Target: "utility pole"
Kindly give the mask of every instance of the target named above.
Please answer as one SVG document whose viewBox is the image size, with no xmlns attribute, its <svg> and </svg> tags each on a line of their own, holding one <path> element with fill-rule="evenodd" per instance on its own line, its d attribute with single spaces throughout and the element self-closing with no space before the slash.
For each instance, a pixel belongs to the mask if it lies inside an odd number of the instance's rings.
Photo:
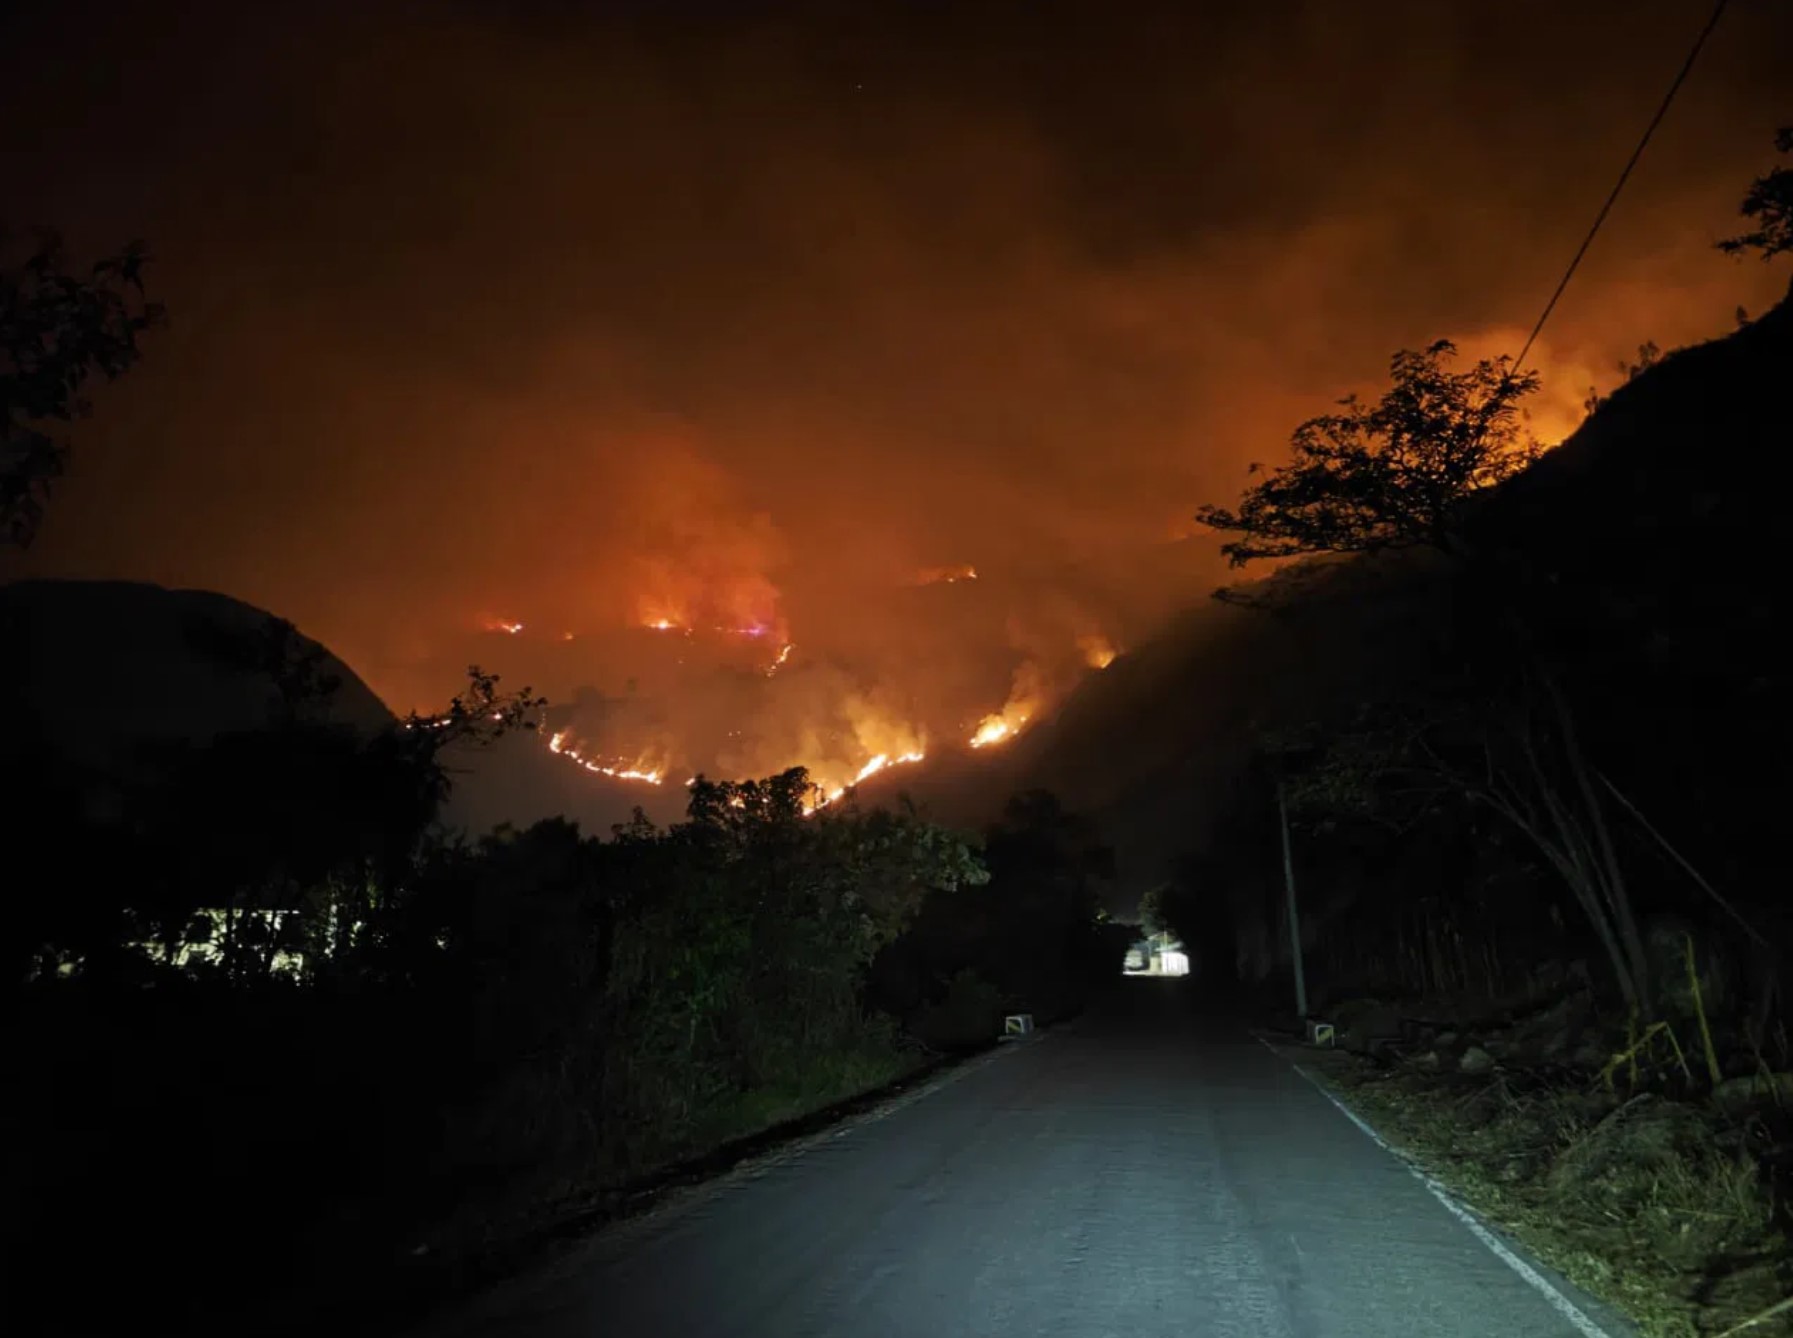
<svg viewBox="0 0 1793 1338">
<path fill-rule="evenodd" d="M 1289 929 L 1298 1016 L 1304 1023 L 1307 1019 L 1308 1011 L 1302 945 L 1293 872 L 1290 834 L 1283 780 L 1279 775 L 1277 782 L 1277 797 L 1281 834 Z"/>
</svg>

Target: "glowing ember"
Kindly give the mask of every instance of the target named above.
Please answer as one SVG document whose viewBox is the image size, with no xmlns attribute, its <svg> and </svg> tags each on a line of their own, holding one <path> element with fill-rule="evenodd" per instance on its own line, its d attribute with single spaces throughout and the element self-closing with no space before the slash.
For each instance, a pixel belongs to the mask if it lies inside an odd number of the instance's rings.
<svg viewBox="0 0 1793 1338">
<path fill-rule="evenodd" d="M 520 622 L 497 620 L 491 620 L 486 623 L 486 630 L 514 635 L 521 633 L 524 629 L 524 625 Z"/>
<path fill-rule="evenodd" d="M 1004 742 L 1012 738 L 1027 721 L 1026 715 L 1019 716 L 1013 722 L 998 713 L 984 718 L 969 741 L 970 748 L 980 748 Z"/>
<path fill-rule="evenodd" d="M 978 574 L 975 568 L 968 564 L 927 568 L 918 573 L 914 582 L 919 585 L 927 585 L 978 580 Z"/>
<path fill-rule="evenodd" d="M 787 661 L 794 648 L 793 644 L 787 643 L 781 649 L 771 665 L 765 671 L 767 677 L 772 677 Z"/>
<path fill-rule="evenodd" d="M 645 626 L 650 629 L 664 631 L 678 629 L 678 624 L 669 619 L 661 618 L 645 623 Z"/>
</svg>

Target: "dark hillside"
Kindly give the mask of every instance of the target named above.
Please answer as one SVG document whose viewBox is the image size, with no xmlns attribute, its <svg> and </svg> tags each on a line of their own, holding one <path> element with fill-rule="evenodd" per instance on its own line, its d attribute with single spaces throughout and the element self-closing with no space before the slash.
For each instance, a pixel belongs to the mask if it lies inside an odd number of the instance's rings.
<svg viewBox="0 0 1793 1338">
<path fill-rule="evenodd" d="M 31 580 L 0 586 L 0 627 L 10 648 L 7 673 L 15 675 L 9 700 L 24 707 L 27 721 L 53 736 L 70 757 L 94 765 L 118 764 L 133 744 L 149 740 L 207 740 L 217 734 L 264 726 L 281 701 L 267 640 L 274 616 L 222 594 L 121 581 Z M 304 705 L 324 718 L 370 733 L 391 723 L 394 717 L 350 667 L 300 634 L 293 650 L 318 653 L 317 673 L 338 684 L 325 700 Z"/>
<path fill-rule="evenodd" d="M 1482 523 L 1495 541 L 1522 547 L 1528 563 L 1557 594 L 1552 625 L 1598 753 L 1634 803 L 1669 824 L 1683 853 L 1721 886 L 1745 889 L 1757 884 L 1775 828 L 1788 730 L 1786 658 L 1778 649 L 1786 599 L 1775 574 L 1784 559 L 1787 455 L 1793 444 L 1793 297 L 1729 337 L 1677 352 L 1615 393 L 1577 434 L 1493 500 Z"/>
<path fill-rule="evenodd" d="M 1434 608 L 1441 594 L 1424 560 L 1406 555 L 1374 562 L 1338 563 L 1311 575 L 1303 597 L 1272 613 L 1217 604 L 1190 611 L 1163 633 L 1085 683 L 1059 716 L 1029 738 L 1017 768 L 1028 782 L 1051 789 L 1097 819 L 1117 850 L 1121 897 L 1127 901 L 1172 875 L 1178 858 L 1209 841 L 1217 824 L 1228 823 L 1223 801 L 1249 762 L 1260 734 L 1343 703 L 1395 672 L 1424 672 L 1404 656 L 1406 632 Z"/>
<path fill-rule="evenodd" d="M 393 725 L 396 718 L 349 665 L 298 631 L 284 648 L 270 640 L 283 625 L 275 615 L 220 593 L 119 581 L 33 580 L 0 585 L 0 638 L 19 651 L 8 659 L 7 700 L 21 708 L 32 745 L 104 787 L 140 770 L 147 755 L 172 744 L 204 746 L 221 735 L 267 728 L 288 699 L 304 721 L 344 725 L 366 738 Z M 676 787 L 646 788 L 594 775 L 548 753 L 538 735 L 523 732 L 487 746 L 453 745 L 443 758 L 454 786 L 443 814 L 446 823 L 480 834 L 506 822 L 521 828 L 548 816 L 566 815 L 588 832 L 603 834 L 641 803 L 661 823 L 683 817 L 684 793 Z"/>
<path fill-rule="evenodd" d="M 1603 764 L 1642 807 L 1676 806 L 1679 828 L 1704 832 L 1695 845 L 1733 882 L 1761 855 L 1774 758 L 1761 742 L 1786 737 L 1782 668 L 1769 651 L 1779 599 L 1771 581 L 1783 494 L 1774 484 L 1793 434 L 1793 302 L 1792 298 L 1734 334 L 1674 353 L 1612 395 L 1574 436 L 1485 502 L 1474 526 L 1482 541 L 1521 558 L 1548 597 L 1548 623 Z M 1218 606 L 1197 610 L 1084 685 L 1059 718 L 1023 741 L 1022 773 L 1098 817 L 1119 851 L 1122 879 L 1132 893 L 1169 876 L 1180 854 L 1207 846 L 1215 823 L 1236 824 L 1228 806 L 1259 729 L 1319 718 L 1400 676 L 1427 673 L 1435 619 L 1449 595 L 1424 559 L 1411 555 L 1336 563 L 1277 613 Z"/>
</svg>

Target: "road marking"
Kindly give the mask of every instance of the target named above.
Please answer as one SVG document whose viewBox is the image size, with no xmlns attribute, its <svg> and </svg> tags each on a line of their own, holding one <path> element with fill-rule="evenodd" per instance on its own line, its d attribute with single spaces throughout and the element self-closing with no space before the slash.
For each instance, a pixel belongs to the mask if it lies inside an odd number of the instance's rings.
<svg viewBox="0 0 1793 1338">
<path fill-rule="evenodd" d="M 1591 1318 L 1558 1288 L 1490 1231 L 1440 1183 L 1381 1137 L 1378 1132 L 1301 1066 L 1287 1059 L 1260 1035 L 1260 1042 L 1306 1081 L 1366 1136 L 1408 1170 L 1440 1204 L 1471 1232 L 1483 1245 L 1537 1292 L 1584 1338 L 1614 1338 L 1611 1332 Z"/>
</svg>

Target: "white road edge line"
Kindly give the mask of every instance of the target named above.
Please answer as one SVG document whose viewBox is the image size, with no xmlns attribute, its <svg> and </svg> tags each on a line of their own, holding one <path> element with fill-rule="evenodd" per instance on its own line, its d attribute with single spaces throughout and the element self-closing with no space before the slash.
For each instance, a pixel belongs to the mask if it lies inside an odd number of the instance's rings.
<svg viewBox="0 0 1793 1338">
<path fill-rule="evenodd" d="M 1612 1334 L 1589 1316 L 1558 1288 L 1490 1231 L 1441 1184 L 1386 1141 L 1368 1124 L 1300 1065 L 1287 1059 L 1259 1035 L 1260 1042 L 1306 1081 L 1375 1144 L 1397 1160 L 1450 1213 L 1460 1222 L 1491 1252 L 1537 1292 L 1584 1338 L 1615 1338 Z"/>
</svg>

